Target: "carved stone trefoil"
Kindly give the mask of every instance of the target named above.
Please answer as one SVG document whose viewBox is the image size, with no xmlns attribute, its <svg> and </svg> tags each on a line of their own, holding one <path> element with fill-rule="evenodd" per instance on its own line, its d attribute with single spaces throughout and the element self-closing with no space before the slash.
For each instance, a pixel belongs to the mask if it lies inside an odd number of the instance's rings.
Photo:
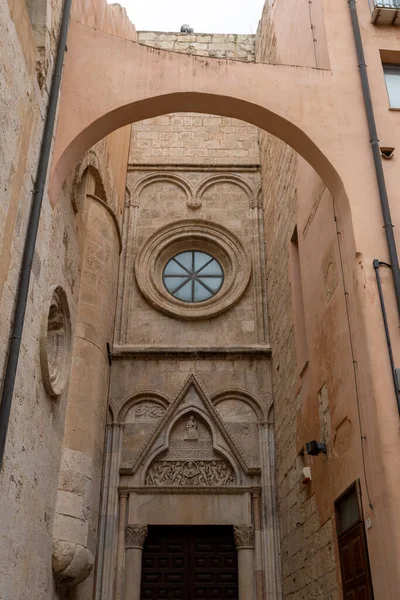
<svg viewBox="0 0 400 600">
<path fill-rule="evenodd" d="M 156 461 L 151 464 L 147 472 L 144 485 L 157 487 L 161 486 L 166 487 L 221 487 L 235 484 L 235 475 L 233 470 L 227 461 L 223 460 L 171 461 Z"/>
<path fill-rule="evenodd" d="M 148 531 L 148 527 L 144 525 L 130 525 L 126 527 L 125 534 L 125 545 L 126 549 L 143 549 L 143 548 Z"/>
<path fill-rule="evenodd" d="M 236 546 L 238 550 L 243 549 L 250 548 L 250 549 L 254 548 L 254 526 L 234 526 L 234 537 Z"/>
</svg>

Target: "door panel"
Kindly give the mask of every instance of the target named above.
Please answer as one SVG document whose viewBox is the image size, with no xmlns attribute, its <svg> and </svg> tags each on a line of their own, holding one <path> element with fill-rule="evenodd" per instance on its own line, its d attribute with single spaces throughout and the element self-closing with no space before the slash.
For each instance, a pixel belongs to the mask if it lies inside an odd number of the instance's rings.
<svg viewBox="0 0 400 600">
<path fill-rule="evenodd" d="M 370 577 L 368 557 L 365 536 L 364 524 L 361 522 L 351 528 L 352 529 L 338 538 L 343 591 L 345 600 L 373 600 L 372 586 Z"/>
<path fill-rule="evenodd" d="M 141 600 L 238 600 L 237 571 L 237 554 L 231 527 L 157 527 L 150 527 L 143 553 Z"/>
</svg>

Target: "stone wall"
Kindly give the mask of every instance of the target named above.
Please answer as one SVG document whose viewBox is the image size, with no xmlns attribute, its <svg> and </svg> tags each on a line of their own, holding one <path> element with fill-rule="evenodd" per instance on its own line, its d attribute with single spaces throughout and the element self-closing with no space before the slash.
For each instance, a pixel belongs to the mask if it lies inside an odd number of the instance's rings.
<svg viewBox="0 0 400 600">
<path fill-rule="evenodd" d="M 227 164 L 258 164 L 259 158 L 257 131 L 254 127 L 241 121 L 225 117 L 187 113 L 167 115 L 133 124 L 129 163 L 171 164 L 176 163 L 183 164 L 194 163 L 222 165 Z M 212 34 L 194 34 L 147 32 L 138 32 L 138 40 L 143 44 L 166 50 L 195 54 L 201 56 L 223 58 L 253 62 L 255 58 L 255 36 Z"/>
<path fill-rule="evenodd" d="M 258 141 L 256 128 L 244 122 L 225 117 L 187 113 L 178 113 L 171 115 L 167 115 L 133 124 L 132 129 L 131 147 L 129 162 L 137 164 L 154 163 L 161 164 L 187 164 L 194 163 L 222 165 L 236 164 L 257 165 L 259 161 Z"/>
<path fill-rule="evenodd" d="M 126 128 L 93 147 L 67 179 L 55 207 L 51 205 L 45 192 L 35 253 L 17 376 L 4 459 L 0 474 L 0 511 L 2 518 L 0 549 L 0 595 L 8 600 L 16 600 L 27 595 L 34 600 L 47 600 L 60 597 L 52 571 L 53 527 L 60 462 L 64 437 L 68 384 L 61 380 L 68 379 L 72 345 L 76 337 L 76 318 L 80 284 L 80 268 L 86 232 L 76 187 L 85 170 L 91 168 L 98 178 L 97 191 L 117 213 L 121 214 L 125 190 L 125 176 L 130 128 Z M 0 354 L 0 372 L 3 377 L 24 241 L 36 172 L 57 41 L 62 1 L 28 3 L 23 0 L 10 0 L 0 4 L 0 35 L 1 39 L 0 66 L 0 186 L 2 193 L 0 208 L 0 342 L 3 350 Z M 110 8 L 100 0 L 91 4 L 92 10 L 98 9 L 104 23 L 114 31 L 131 32 L 133 27 L 122 13 Z M 67 299 L 72 340 L 57 315 L 63 302 L 61 293 L 50 306 L 50 291 L 54 286 L 61 287 Z M 56 396 L 51 395 L 49 379 L 41 366 L 48 359 L 50 373 L 61 379 L 60 394 Z M 83 18 L 78 7 L 74 2 L 74 18 Z M 55 317 L 51 326 L 48 320 L 49 313 Z M 28 14 L 27 3 L 33 11 Z M 121 164 L 126 163 L 121 173 Z"/>
<path fill-rule="evenodd" d="M 283 587 L 283 597 L 288 600 L 297 600 L 301 598 L 322 598 L 332 600 L 338 598 L 337 577 L 337 564 L 335 558 L 333 504 L 323 512 L 313 483 L 306 485 L 302 483 L 302 468 L 312 463 L 310 457 L 304 456 L 304 443 L 320 435 L 318 415 L 311 414 L 306 407 L 315 402 L 316 395 L 311 383 L 314 377 L 319 378 L 318 367 L 311 357 L 315 340 L 308 327 L 314 315 L 310 314 L 312 299 L 312 290 L 320 276 L 306 259 L 305 240 L 310 227 L 315 228 L 318 220 L 325 211 L 332 211 L 332 200 L 318 176 L 291 148 L 276 138 L 264 132 L 259 132 L 266 249 L 266 273 L 270 340 L 272 351 L 272 386 L 274 401 L 277 491 Z M 275 17 L 278 22 L 275 28 L 274 14 L 284 7 L 279 1 L 273 10 L 266 4 L 257 37 L 257 61 L 269 63 L 286 62 L 290 46 L 286 33 L 285 39 L 286 45 L 282 55 L 276 37 L 276 30 L 288 21 L 281 17 Z M 333 212 L 328 233 L 325 241 L 319 240 L 321 248 L 335 241 Z M 309 320 L 300 327 L 296 321 L 304 320 L 304 314 L 296 301 L 296 293 L 302 295 Z M 296 226 L 300 261 L 296 266 L 293 256 L 293 237 Z M 307 47 L 307 31 L 300 29 L 296 34 L 303 36 L 297 46 L 303 50 Z M 300 343 L 296 336 L 300 330 L 307 338 Z M 302 282 L 302 290 L 293 289 L 297 282 Z M 309 59 L 315 60 L 311 45 Z M 308 412 L 308 422 L 304 421 L 304 411 Z M 298 352 L 302 345 L 306 352 Z M 339 284 L 335 279 L 335 290 Z M 300 267 L 300 273 L 293 272 Z"/>
<path fill-rule="evenodd" d="M 191 34 L 181 33 L 140 31 L 138 34 L 138 41 L 145 45 L 164 50 L 179 52 L 201 56 L 238 60 L 246 62 L 254 62 L 255 58 L 255 35 L 231 34 L 218 34 L 196 33 Z"/>
</svg>

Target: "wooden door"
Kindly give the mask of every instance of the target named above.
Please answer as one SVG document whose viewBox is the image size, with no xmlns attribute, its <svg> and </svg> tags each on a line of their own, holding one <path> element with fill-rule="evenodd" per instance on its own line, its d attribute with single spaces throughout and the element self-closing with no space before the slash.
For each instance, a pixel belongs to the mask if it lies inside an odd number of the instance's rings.
<svg viewBox="0 0 400 600">
<path fill-rule="evenodd" d="M 142 572 L 141 600 L 238 600 L 237 567 L 237 553 L 233 537 L 232 527 L 166 527 L 150 526 L 143 553 Z"/>
<path fill-rule="evenodd" d="M 341 570 L 343 593 L 344 600 L 373 600 L 373 596 L 365 534 L 364 523 L 360 522 L 343 535 L 338 538 Z"/>
</svg>

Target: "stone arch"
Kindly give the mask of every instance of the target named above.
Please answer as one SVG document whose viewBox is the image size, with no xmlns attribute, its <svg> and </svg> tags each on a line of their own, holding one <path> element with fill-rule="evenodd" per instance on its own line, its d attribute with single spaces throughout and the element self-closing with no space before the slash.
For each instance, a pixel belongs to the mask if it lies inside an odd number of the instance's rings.
<svg viewBox="0 0 400 600">
<path fill-rule="evenodd" d="M 118 412 L 117 417 L 117 423 L 124 423 L 126 417 L 130 409 L 136 405 L 146 401 L 153 403 L 161 407 L 165 412 L 170 404 L 171 404 L 171 400 L 165 395 L 159 392 L 153 391 L 147 391 L 145 390 L 130 396 L 124 399 Z"/>
<path fill-rule="evenodd" d="M 140 194 L 148 187 L 155 183 L 164 182 L 173 184 L 180 188 L 186 196 L 186 202 L 189 203 L 193 200 L 193 190 L 190 184 L 183 177 L 170 173 L 155 173 L 143 177 L 136 183 L 131 192 L 131 194 L 134 199 L 135 205 L 140 205 Z"/>
<path fill-rule="evenodd" d="M 216 408 L 220 402 L 227 400 L 238 400 L 243 402 L 251 407 L 256 414 L 258 419 L 261 423 L 265 418 L 265 411 L 260 402 L 255 396 L 251 394 L 246 391 L 238 389 L 230 389 L 228 388 L 218 392 L 211 397 L 211 401 Z"/>
<path fill-rule="evenodd" d="M 50 194 L 54 202 L 67 175 L 82 155 L 97 142 L 117 129 L 134 122 L 175 112 L 195 112 L 237 118 L 275 135 L 294 149 L 314 168 L 334 196 L 347 200 L 342 180 L 338 172 L 344 165 L 340 149 L 340 115 L 332 114 L 329 99 L 337 92 L 338 80 L 322 70 L 269 64 L 253 64 L 205 58 L 158 50 L 90 28 L 80 23 L 72 23 L 69 35 L 69 50 L 65 64 L 59 123 L 55 148 Z M 314 117 L 316 102 L 319 110 L 319 118 Z M 103 86 L 105 78 L 108 82 L 106 95 Z M 327 128 L 321 126 L 321 122 L 327 123 Z"/>
<path fill-rule="evenodd" d="M 237 175 L 231 174 L 218 174 L 207 178 L 199 184 L 195 192 L 196 197 L 202 202 L 203 196 L 210 187 L 219 183 L 229 183 L 239 187 L 243 190 L 248 198 L 250 207 L 253 207 L 255 200 L 255 194 L 254 190 L 250 184 L 243 178 Z"/>
<path fill-rule="evenodd" d="M 71 198 L 74 207 L 77 207 L 78 203 L 79 188 L 84 174 L 89 168 L 94 176 L 95 182 L 95 195 L 109 205 L 112 197 L 112 189 L 107 182 L 107 178 L 104 173 L 102 164 L 95 150 L 91 147 L 76 165 L 74 171 Z"/>
</svg>

